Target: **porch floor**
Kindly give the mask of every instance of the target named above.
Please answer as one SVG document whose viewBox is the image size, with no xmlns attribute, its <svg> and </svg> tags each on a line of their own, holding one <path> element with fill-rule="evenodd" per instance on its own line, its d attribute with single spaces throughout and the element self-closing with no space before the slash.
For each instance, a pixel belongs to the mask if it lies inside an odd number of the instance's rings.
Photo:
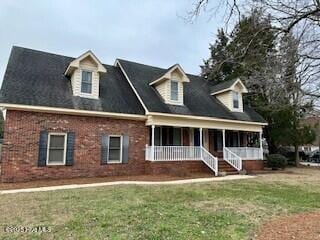
<svg viewBox="0 0 320 240">
<path fill-rule="evenodd" d="M 27 182 L 7 183 L 0 183 L 0 190 L 19 189 L 31 188 L 44 187 L 57 186 L 77 184 L 86 184 L 107 182 L 126 181 L 148 181 L 152 182 L 157 181 L 163 181 L 182 180 L 186 179 L 207 178 L 211 178 L 215 175 L 208 173 L 191 173 L 186 176 L 178 176 L 162 174 L 160 175 L 148 175 L 126 176 L 117 176 L 95 177 L 89 177 L 66 179 L 61 179 L 39 180 L 35 180 Z"/>
</svg>

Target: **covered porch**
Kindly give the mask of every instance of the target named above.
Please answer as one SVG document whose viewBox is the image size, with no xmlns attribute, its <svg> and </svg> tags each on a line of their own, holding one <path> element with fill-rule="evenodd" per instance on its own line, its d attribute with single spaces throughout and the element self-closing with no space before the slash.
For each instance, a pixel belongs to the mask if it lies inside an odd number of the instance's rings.
<svg viewBox="0 0 320 240">
<path fill-rule="evenodd" d="M 163 126 L 151 125 L 149 129 L 149 138 L 150 140 L 146 147 L 146 160 L 155 162 L 164 161 L 182 161 L 195 160 L 204 161 L 217 175 L 218 169 L 218 160 L 226 161 L 233 167 L 239 171 L 242 170 L 242 160 L 263 160 L 262 135 L 261 131 L 256 132 L 250 131 L 224 129 L 183 127 Z"/>
</svg>

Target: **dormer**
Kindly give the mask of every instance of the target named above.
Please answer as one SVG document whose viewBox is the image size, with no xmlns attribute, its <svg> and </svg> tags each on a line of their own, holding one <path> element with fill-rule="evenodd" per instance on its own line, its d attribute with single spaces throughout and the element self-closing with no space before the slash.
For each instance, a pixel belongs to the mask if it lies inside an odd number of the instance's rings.
<svg viewBox="0 0 320 240">
<path fill-rule="evenodd" d="M 70 63 L 65 73 L 66 76 L 70 77 L 71 81 L 72 89 L 74 96 L 78 96 L 86 98 L 99 99 L 99 85 L 101 73 L 102 74 L 107 72 L 104 66 L 99 60 L 91 51 L 88 51 L 75 59 Z"/>
<path fill-rule="evenodd" d="M 163 75 L 159 78 L 151 82 L 149 85 L 155 87 L 155 88 L 161 96 L 166 104 L 179 105 L 183 105 L 184 103 L 184 83 L 189 82 L 190 82 L 189 78 L 188 77 L 183 70 L 179 64 L 176 64 L 169 68 L 168 67 L 168 71 Z"/>
<path fill-rule="evenodd" d="M 243 112 L 243 93 L 247 93 L 248 91 L 247 89 L 240 79 L 237 79 L 229 81 L 223 82 L 214 86 L 211 90 L 211 95 L 215 96 L 219 101 L 227 107 L 230 111 L 237 112 Z"/>
</svg>

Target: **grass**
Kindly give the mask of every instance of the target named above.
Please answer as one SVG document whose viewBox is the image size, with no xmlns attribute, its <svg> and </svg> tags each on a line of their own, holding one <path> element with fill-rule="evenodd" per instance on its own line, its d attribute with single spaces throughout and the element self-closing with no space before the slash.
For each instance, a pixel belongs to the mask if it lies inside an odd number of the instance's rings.
<svg viewBox="0 0 320 240">
<path fill-rule="evenodd" d="M 280 174 L 265 175 L 255 179 L 227 182 L 218 182 L 170 186 L 118 186 L 49 192 L 2 195 L 0 201 L 0 238 L 12 239 L 142 239 L 247 239 L 251 237 L 258 226 L 264 221 L 275 216 L 301 212 L 314 211 L 320 208 L 320 184 L 310 181 L 310 174 L 320 174 L 318 170 L 306 174 L 298 172 L 290 175 L 286 178 Z M 49 226 L 53 232 L 47 233 L 6 233 L 2 230 L 8 225 L 19 226 Z M 289 181 L 298 177 L 301 181 Z"/>
</svg>

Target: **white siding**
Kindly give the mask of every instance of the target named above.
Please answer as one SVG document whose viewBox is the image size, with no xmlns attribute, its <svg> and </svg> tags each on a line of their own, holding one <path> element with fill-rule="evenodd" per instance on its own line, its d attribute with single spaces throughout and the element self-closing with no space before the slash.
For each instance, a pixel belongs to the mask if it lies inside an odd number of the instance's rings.
<svg viewBox="0 0 320 240">
<path fill-rule="evenodd" d="M 88 57 L 84 59 L 80 62 L 80 67 L 83 68 L 94 70 L 97 70 L 97 66 L 98 67 L 96 63 L 90 58 L 92 57 Z"/>
<path fill-rule="evenodd" d="M 216 98 L 223 104 L 231 111 L 243 112 L 243 103 L 242 94 L 239 90 L 239 109 L 234 109 L 233 106 L 233 97 L 231 89 L 230 91 L 224 92 L 220 94 L 216 95 Z"/>
<path fill-rule="evenodd" d="M 168 100 L 167 91 L 167 81 L 161 83 L 157 85 L 156 84 L 156 89 L 163 99 L 166 101 L 167 98 Z"/>
<path fill-rule="evenodd" d="M 232 111 L 233 107 L 232 106 L 232 92 L 230 91 L 229 91 L 216 95 L 217 99 L 223 104 L 230 110 Z"/>
</svg>

